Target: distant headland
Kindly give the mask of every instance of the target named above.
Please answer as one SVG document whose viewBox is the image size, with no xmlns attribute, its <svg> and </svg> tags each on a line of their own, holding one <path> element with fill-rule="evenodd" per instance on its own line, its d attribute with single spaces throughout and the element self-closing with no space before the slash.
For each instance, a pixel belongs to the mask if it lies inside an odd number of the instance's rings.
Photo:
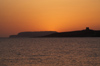
<svg viewBox="0 0 100 66">
<path fill-rule="evenodd" d="M 54 31 L 44 31 L 40 32 L 42 31 L 38 32 L 21 32 L 16 35 L 10 35 L 10 38 L 22 38 L 20 37 L 24 38 L 28 38 L 41 37 L 100 37 L 100 30 L 93 30 L 88 28 L 90 27 L 86 27 L 86 29 L 84 30 L 75 31 L 67 32 L 59 32 L 61 33 Z"/>
<path fill-rule="evenodd" d="M 21 32 L 16 35 L 10 35 L 10 38 L 19 38 L 23 37 L 24 39 L 24 37 L 28 38 L 39 37 L 44 37 L 44 36 L 52 34 L 57 33 L 56 31 L 40 31 L 36 32 Z"/>
</svg>

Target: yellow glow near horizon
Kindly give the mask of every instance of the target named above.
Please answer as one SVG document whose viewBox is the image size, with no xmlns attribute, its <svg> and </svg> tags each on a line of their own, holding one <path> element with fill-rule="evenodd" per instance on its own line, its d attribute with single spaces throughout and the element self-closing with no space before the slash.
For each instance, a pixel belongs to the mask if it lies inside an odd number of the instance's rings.
<svg viewBox="0 0 100 66">
<path fill-rule="evenodd" d="M 89 27 L 93 29 L 99 30 L 100 28 L 100 0 L 0 0 L 0 33 L 1 38 L 3 36 L 9 36 L 11 34 L 17 34 L 18 32 L 29 31 L 59 31 L 57 32 L 66 31 L 79 30 L 83 29 L 88 26 Z"/>
</svg>

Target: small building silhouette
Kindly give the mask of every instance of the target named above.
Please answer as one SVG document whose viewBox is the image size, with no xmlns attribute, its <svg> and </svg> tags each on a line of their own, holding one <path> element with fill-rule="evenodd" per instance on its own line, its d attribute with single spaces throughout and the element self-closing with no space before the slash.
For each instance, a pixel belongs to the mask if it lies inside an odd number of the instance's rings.
<svg viewBox="0 0 100 66">
<path fill-rule="evenodd" d="M 87 32 L 89 29 L 90 31 L 89 27 L 86 27 Z"/>
</svg>

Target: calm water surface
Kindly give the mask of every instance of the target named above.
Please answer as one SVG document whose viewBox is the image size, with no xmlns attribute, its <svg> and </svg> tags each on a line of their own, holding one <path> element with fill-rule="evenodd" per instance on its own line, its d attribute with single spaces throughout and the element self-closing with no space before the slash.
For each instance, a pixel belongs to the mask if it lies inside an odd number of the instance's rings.
<svg viewBox="0 0 100 66">
<path fill-rule="evenodd" d="M 100 66 L 100 38 L 0 38 L 0 66 Z"/>
</svg>

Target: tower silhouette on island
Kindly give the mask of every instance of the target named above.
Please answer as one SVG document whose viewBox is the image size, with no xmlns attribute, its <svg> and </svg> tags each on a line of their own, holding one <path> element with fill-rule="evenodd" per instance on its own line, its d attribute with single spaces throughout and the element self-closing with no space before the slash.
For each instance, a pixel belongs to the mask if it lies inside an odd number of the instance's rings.
<svg viewBox="0 0 100 66">
<path fill-rule="evenodd" d="M 89 27 L 86 27 L 87 32 L 89 29 L 90 31 Z"/>
</svg>

